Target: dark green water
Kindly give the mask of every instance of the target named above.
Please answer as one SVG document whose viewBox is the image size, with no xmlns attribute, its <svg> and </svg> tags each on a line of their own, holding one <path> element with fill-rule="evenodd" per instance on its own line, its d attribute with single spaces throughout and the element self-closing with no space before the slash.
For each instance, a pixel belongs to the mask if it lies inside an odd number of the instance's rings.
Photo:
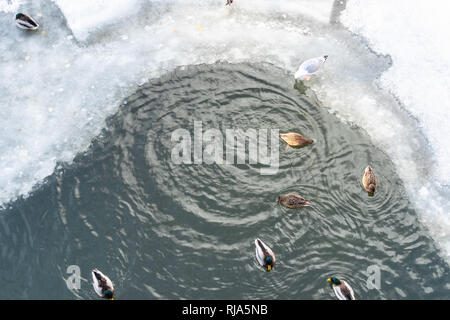
<svg viewBox="0 0 450 320">
<path fill-rule="evenodd" d="M 295 89 L 292 75 L 270 65 L 217 64 L 187 67 L 168 74 L 143 86 L 122 105 L 119 112 L 108 120 L 103 134 L 94 140 L 88 151 L 78 156 L 71 165 L 64 164 L 28 198 L 19 200 L 0 213 L 0 299 L 97 299 L 91 285 L 90 269 L 97 267 L 110 277 L 116 286 L 116 299 L 336 299 L 325 278 L 333 275 L 346 280 L 352 285 L 357 299 L 449 299 L 449 267 L 439 256 L 434 243 L 420 224 L 388 157 L 372 145 L 367 135 L 358 128 L 347 126 Z M 192 132 L 194 121 L 203 121 L 203 129 L 254 128 L 278 129 L 282 132 L 296 131 L 314 140 L 314 144 L 300 150 L 288 149 L 280 142 L 280 168 L 276 175 L 260 175 L 259 165 L 176 165 L 171 160 L 171 133 L 181 127 Z M 264 272 L 255 260 L 253 240 L 259 236 L 276 253 L 277 263 L 273 272 Z M 311 207 L 289 210 L 276 204 L 277 195 L 295 191 L 311 201 Z M 360 182 L 366 164 L 371 164 L 379 178 L 379 190 L 374 197 L 368 197 Z M 79 265 L 83 278 L 80 291 L 69 290 L 65 282 L 68 265 Z M 368 267 L 373 265 L 380 267 L 381 289 L 369 289 L 366 284 Z"/>
</svg>

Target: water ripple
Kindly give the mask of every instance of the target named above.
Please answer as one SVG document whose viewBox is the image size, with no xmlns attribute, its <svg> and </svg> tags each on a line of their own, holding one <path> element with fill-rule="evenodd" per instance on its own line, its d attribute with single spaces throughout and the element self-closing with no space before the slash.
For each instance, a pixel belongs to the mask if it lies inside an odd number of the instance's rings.
<svg viewBox="0 0 450 320">
<path fill-rule="evenodd" d="M 448 266 L 437 254 L 434 244 L 420 224 L 388 157 L 373 145 L 367 135 L 357 128 L 347 126 L 296 89 L 290 76 L 283 70 L 267 65 L 217 63 L 212 65 L 187 66 L 147 83 L 126 100 L 117 114 L 108 120 L 107 128 L 86 153 L 78 156 L 70 166 L 62 165 L 41 189 L 27 199 L 19 201 L 5 214 L 0 215 L 1 266 L 0 281 L 8 297 L 57 298 L 94 298 L 89 282 L 89 270 L 97 266 L 114 280 L 118 299 L 144 298 L 165 299 L 335 299 L 325 279 L 333 275 L 349 281 L 358 299 L 442 298 L 447 295 Z M 315 141 L 302 149 L 287 148 L 279 139 L 279 168 L 275 175 L 260 175 L 261 164 L 175 164 L 171 159 L 172 131 L 181 128 L 193 133 L 194 121 L 202 121 L 203 130 L 212 128 L 224 133 L 226 129 L 277 129 L 281 132 L 298 132 Z M 258 236 L 272 248 L 278 258 L 273 272 L 267 273 L 259 266 L 254 254 L 254 240 Z M 296 192 L 310 201 L 311 206 L 297 209 L 288 209 L 276 203 L 278 194 Z M 66 268 L 72 264 L 80 265 L 84 277 L 82 290 L 75 292 L 65 288 Z M 379 190 L 370 198 L 360 184 L 363 172 L 368 163 L 373 167 L 379 181 Z M 367 284 L 369 266 L 377 266 L 381 273 L 381 289 L 370 289 Z M 33 278 L 21 276 L 33 273 Z"/>
</svg>

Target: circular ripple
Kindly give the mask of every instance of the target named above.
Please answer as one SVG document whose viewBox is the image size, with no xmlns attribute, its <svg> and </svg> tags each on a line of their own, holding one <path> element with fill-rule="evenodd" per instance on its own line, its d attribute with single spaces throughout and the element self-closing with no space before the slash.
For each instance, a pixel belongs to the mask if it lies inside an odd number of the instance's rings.
<svg viewBox="0 0 450 320">
<path fill-rule="evenodd" d="M 201 269 L 208 265 L 208 274 L 217 281 L 212 288 L 200 287 L 204 273 L 198 273 L 188 282 L 192 289 L 220 292 L 224 298 L 232 288 L 245 287 L 241 297 L 251 298 L 264 297 L 268 286 L 274 291 L 272 298 L 294 296 L 330 298 L 332 294 L 323 283 L 327 276 L 334 274 L 351 282 L 360 295 L 374 296 L 365 286 L 367 267 L 375 264 L 387 270 L 395 269 L 392 257 L 395 251 L 396 260 L 406 260 L 408 256 L 399 245 L 399 238 L 408 239 L 402 246 L 424 245 L 423 238 L 414 236 L 420 229 L 408 202 L 401 197 L 401 183 L 397 177 L 388 158 L 373 145 L 365 134 L 356 128 L 347 127 L 295 89 L 290 75 L 272 66 L 216 64 L 188 67 L 149 83 L 129 100 L 129 105 L 138 106 L 133 112 L 133 121 L 124 122 L 124 130 L 133 132 L 137 122 L 145 127 L 138 130 L 146 136 L 138 141 L 145 144 L 144 150 L 135 147 L 130 151 L 147 164 L 145 169 L 136 174 L 152 184 L 155 209 L 174 219 L 173 228 L 159 228 L 158 235 L 168 241 L 182 252 L 202 248 L 198 254 L 179 255 L 180 262 L 191 263 Z M 224 136 L 227 129 L 276 129 L 280 132 L 298 132 L 314 140 L 313 144 L 301 149 L 285 148 L 284 142 L 279 140 L 279 167 L 275 175 L 261 175 L 261 164 L 240 164 L 175 164 L 171 159 L 171 151 L 175 144 L 171 139 L 172 132 L 180 128 L 189 131 L 193 143 L 195 121 L 201 121 L 203 130 L 216 129 Z M 277 253 L 276 271 L 268 275 L 259 268 L 254 256 L 253 239 L 261 237 Z M 294 210 L 284 208 L 276 203 L 277 195 L 290 192 L 299 193 L 311 202 L 311 206 Z M 374 197 L 369 197 L 361 185 L 362 172 L 370 162 L 379 179 L 380 187 Z M 292 290 L 292 283 L 300 279 L 316 279 L 302 290 Z M 397 278 L 402 273 L 392 273 Z"/>
<path fill-rule="evenodd" d="M 7 274 L 34 274 L 33 279 L 17 279 L 21 292 L 28 292 L 31 297 L 43 297 L 34 288 L 49 286 L 49 298 L 95 298 L 91 286 L 85 282 L 77 293 L 67 290 L 63 280 L 68 264 L 80 265 L 84 278 L 92 267 L 100 268 L 115 281 L 118 299 L 148 298 L 203 299 L 335 299 L 325 279 L 333 275 L 346 280 L 351 284 L 358 299 L 443 297 L 438 294 L 447 291 L 448 266 L 438 255 L 433 243 L 421 226 L 388 157 L 372 145 L 366 134 L 359 129 L 343 124 L 316 102 L 312 102 L 294 86 L 291 75 L 271 65 L 219 64 L 184 67 L 145 84 L 122 105 L 119 112 L 108 120 L 107 128 L 85 153 L 53 175 L 43 189 L 13 207 L 15 211 L 3 217 L 0 236 L 3 246 L 2 262 Z M 285 143 L 278 139 L 279 167 L 274 175 L 261 175 L 262 164 L 175 164 L 170 157 L 174 144 L 170 137 L 176 129 L 186 129 L 193 137 L 194 121 L 202 121 L 203 130 L 216 129 L 224 135 L 226 129 L 278 129 L 280 133 L 297 131 L 315 142 L 302 149 L 285 148 Z M 257 236 L 272 248 L 278 260 L 273 272 L 265 272 L 256 261 L 254 243 Z M 311 202 L 311 206 L 297 209 L 288 209 L 276 203 L 277 195 L 291 192 L 300 194 Z M 379 188 L 374 197 L 369 197 L 361 185 L 363 170 L 370 163 L 379 179 Z M 380 267 L 382 289 L 369 289 L 366 285 L 368 266 Z M 14 297 L 19 290 L 9 280 L 2 288 Z M 27 230 L 23 237 L 16 237 L 13 230 Z M 35 250 L 51 247 L 56 250 Z"/>
</svg>

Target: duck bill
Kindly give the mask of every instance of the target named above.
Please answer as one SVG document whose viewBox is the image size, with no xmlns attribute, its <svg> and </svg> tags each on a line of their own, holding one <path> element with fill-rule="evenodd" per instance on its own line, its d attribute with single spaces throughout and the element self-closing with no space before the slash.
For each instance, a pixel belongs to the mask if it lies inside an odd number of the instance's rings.
<svg viewBox="0 0 450 320">
<path fill-rule="evenodd" d="M 270 264 L 267 268 L 268 271 L 270 272 L 272 268 Z"/>
<path fill-rule="evenodd" d="M 327 280 L 330 284 L 332 282 L 331 278 L 328 278 Z"/>
</svg>

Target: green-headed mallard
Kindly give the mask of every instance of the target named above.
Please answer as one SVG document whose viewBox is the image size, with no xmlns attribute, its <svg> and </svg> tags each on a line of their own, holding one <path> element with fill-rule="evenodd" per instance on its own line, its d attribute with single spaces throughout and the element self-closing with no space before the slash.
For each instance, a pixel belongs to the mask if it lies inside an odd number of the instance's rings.
<svg viewBox="0 0 450 320">
<path fill-rule="evenodd" d="M 93 269 L 92 272 L 93 286 L 95 291 L 100 297 L 111 300 L 114 300 L 113 296 L 114 294 L 114 289 L 113 284 L 109 278 L 97 269 Z"/>
<path fill-rule="evenodd" d="M 271 271 L 272 270 L 274 266 L 276 261 L 275 256 L 272 250 L 258 238 L 255 241 L 256 253 L 256 257 L 260 265 L 264 267 L 267 271 Z"/>
<path fill-rule="evenodd" d="M 36 30 L 39 28 L 39 24 L 31 17 L 25 14 L 21 13 L 17 13 L 15 17 L 15 20 L 16 26 L 22 29 L 29 30 Z"/>
<path fill-rule="evenodd" d="M 339 300 L 355 300 L 354 294 L 353 290 L 348 283 L 343 280 L 339 280 L 338 278 L 332 277 L 327 279 L 327 280 L 330 284 Z"/>
<path fill-rule="evenodd" d="M 309 202 L 301 196 L 297 194 L 289 193 L 291 194 L 283 194 L 278 196 L 277 201 L 279 203 L 287 207 L 292 209 L 299 208 L 305 206 L 309 206 Z"/>
<path fill-rule="evenodd" d="M 290 132 L 285 134 L 280 134 L 280 138 L 287 143 L 287 145 L 286 149 L 290 146 L 296 148 L 300 148 L 306 145 L 313 143 L 313 140 L 306 138 L 300 134 L 298 133 L 294 133 Z"/>
<path fill-rule="evenodd" d="M 317 72 L 327 59 L 328 57 L 329 56 L 325 55 L 321 57 L 312 58 L 305 61 L 300 65 L 297 71 L 294 76 L 295 80 L 302 80 L 300 81 L 306 80 L 310 80 L 311 76 Z"/>
<path fill-rule="evenodd" d="M 363 183 L 364 188 L 368 193 L 371 196 L 373 196 L 378 186 L 378 182 L 376 177 L 372 169 L 369 164 L 365 170 L 364 173 L 362 180 L 362 185 Z"/>
</svg>

